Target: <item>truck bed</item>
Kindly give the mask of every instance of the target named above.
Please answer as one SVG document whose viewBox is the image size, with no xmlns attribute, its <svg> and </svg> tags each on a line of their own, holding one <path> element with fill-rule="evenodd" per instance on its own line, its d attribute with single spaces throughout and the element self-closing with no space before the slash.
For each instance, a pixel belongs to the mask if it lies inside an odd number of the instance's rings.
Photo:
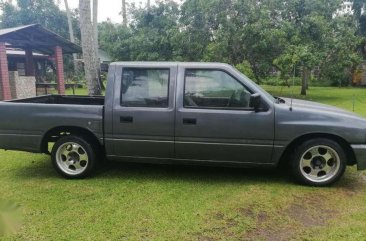
<svg viewBox="0 0 366 241">
<path fill-rule="evenodd" d="M 100 96 L 96 97 L 92 96 L 68 96 L 49 95 L 44 96 L 6 101 L 0 101 L 0 149 L 17 150 L 36 152 L 42 152 L 46 149 L 42 143 L 44 137 L 51 133 L 57 135 L 58 128 L 65 128 L 69 127 L 78 128 L 89 132 L 102 142 L 103 138 L 104 97 Z"/>
<path fill-rule="evenodd" d="M 60 104 L 81 105 L 104 105 L 104 96 L 77 96 L 55 95 L 44 95 L 46 96 L 41 96 L 29 98 L 13 100 L 8 102 L 26 103 L 43 104 Z"/>
</svg>

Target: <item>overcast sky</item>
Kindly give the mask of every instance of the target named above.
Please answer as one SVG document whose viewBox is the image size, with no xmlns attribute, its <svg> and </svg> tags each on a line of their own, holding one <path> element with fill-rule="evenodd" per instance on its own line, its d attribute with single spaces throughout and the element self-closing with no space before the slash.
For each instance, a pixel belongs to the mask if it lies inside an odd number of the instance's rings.
<svg viewBox="0 0 366 241">
<path fill-rule="evenodd" d="M 122 22 L 122 16 L 120 15 L 122 4 L 122 0 L 99 0 L 98 3 L 98 20 L 99 22 L 106 21 L 108 18 L 112 20 L 112 22 L 119 23 L 117 22 Z M 134 3 L 138 6 L 142 5 L 143 6 L 147 5 L 146 4 L 147 0 L 126 0 L 127 3 Z M 74 9 L 79 7 L 78 6 L 79 0 L 68 0 L 69 7 Z M 61 5 L 61 8 L 64 9 L 64 1 L 62 0 L 60 1 Z M 156 0 L 151 0 L 151 4 L 155 4 Z M 179 0 L 176 1 L 179 2 Z"/>
</svg>

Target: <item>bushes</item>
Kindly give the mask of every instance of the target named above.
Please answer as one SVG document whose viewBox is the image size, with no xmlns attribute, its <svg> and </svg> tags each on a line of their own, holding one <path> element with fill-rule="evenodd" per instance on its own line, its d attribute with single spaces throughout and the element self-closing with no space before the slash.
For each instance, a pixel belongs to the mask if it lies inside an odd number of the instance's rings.
<svg viewBox="0 0 366 241">
<path fill-rule="evenodd" d="M 261 83 L 261 84 L 265 85 L 278 86 L 286 86 L 301 85 L 301 79 L 297 77 L 288 79 L 287 81 L 279 77 L 275 76 L 271 77 L 269 77 L 262 80 Z"/>
<path fill-rule="evenodd" d="M 255 78 L 254 74 L 252 70 L 252 68 L 249 62 L 244 60 L 242 63 L 236 65 L 235 67 L 241 72 L 246 75 L 249 79 L 254 80 Z"/>
</svg>

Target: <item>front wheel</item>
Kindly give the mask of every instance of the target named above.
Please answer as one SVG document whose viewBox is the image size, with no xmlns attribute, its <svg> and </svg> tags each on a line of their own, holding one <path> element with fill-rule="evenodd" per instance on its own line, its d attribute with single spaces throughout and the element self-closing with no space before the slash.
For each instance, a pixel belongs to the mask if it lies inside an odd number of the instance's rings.
<svg viewBox="0 0 366 241">
<path fill-rule="evenodd" d="M 67 136 L 58 140 L 53 147 L 51 152 L 52 162 L 56 170 L 63 176 L 67 178 L 72 179 L 83 178 L 90 174 L 94 169 L 96 161 L 96 154 L 93 147 L 86 141 L 82 138 L 75 136 Z"/>
<path fill-rule="evenodd" d="M 342 177 L 346 168 L 346 156 L 342 147 L 336 142 L 329 139 L 318 138 L 316 139 L 308 140 L 299 145 L 295 150 L 291 162 L 292 171 L 296 179 L 303 184 L 314 186 L 326 186 L 334 183 Z"/>
</svg>

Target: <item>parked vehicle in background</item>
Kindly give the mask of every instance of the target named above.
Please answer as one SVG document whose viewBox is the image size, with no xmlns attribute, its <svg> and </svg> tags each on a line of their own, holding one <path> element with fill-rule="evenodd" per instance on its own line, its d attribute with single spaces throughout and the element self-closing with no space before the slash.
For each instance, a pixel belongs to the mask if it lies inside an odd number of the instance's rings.
<svg viewBox="0 0 366 241">
<path fill-rule="evenodd" d="M 123 62 L 122 62 L 110 64 L 107 88 L 105 97 L 92 97 L 51 95 L 10 101 L 0 103 L 0 148 L 33 152 L 48 153 L 49 143 L 54 143 L 51 153 L 53 164 L 58 172 L 68 178 L 82 178 L 88 176 L 104 158 L 111 160 L 179 164 L 200 164 L 242 167 L 277 167 L 282 160 L 288 162 L 294 175 L 301 183 L 316 186 L 324 186 L 336 182 L 343 174 L 347 165 L 356 165 L 360 171 L 366 169 L 366 120 L 352 113 L 329 106 L 301 100 L 289 100 L 273 97 L 234 68 L 226 64 L 212 63 Z"/>
</svg>

